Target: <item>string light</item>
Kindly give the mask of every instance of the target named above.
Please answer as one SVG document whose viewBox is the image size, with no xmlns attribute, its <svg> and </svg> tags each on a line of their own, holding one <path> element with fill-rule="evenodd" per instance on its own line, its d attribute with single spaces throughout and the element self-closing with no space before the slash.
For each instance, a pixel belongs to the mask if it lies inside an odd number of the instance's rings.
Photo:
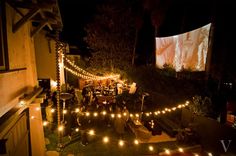
<svg viewBox="0 0 236 156">
<path fill-rule="evenodd" d="M 102 114 L 105 115 L 107 114 L 106 111 L 103 111 Z"/>
<path fill-rule="evenodd" d="M 123 140 L 119 140 L 118 144 L 119 142 L 119 146 L 121 146 L 121 148 L 124 144 L 124 141 Z"/>
<path fill-rule="evenodd" d="M 85 116 L 90 116 L 90 113 L 88 112 L 84 113 L 87 115 Z"/>
<path fill-rule="evenodd" d="M 209 151 L 208 156 L 213 156 L 212 153 L 211 154 Z"/>
<path fill-rule="evenodd" d="M 106 136 L 102 137 L 102 139 L 103 143 L 107 144 L 110 140 L 108 136 Z M 118 144 L 121 148 L 122 147 L 125 145 L 125 141 L 123 140 L 118 140 Z M 88 134 L 93 136 L 94 134 L 95 136 L 95 132 L 92 128 L 88 133 Z M 64 130 L 64 125 L 63 127 L 62 125 L 58 127 L 58 131 L 61 132 Z M 149 145 L 148 148 L 149 151 L 154 151 L 154 147 L 151 145 Z M 134 145 L 139 145 L 139 142 L 136 138 L 133 142 Z M 164 152 L 169 155 L 171 153 L 169 149 L 164 149 Z M 48 125 L 49 122 L 47 121 L 43 121 L 43 124 L 44 126 Z M 180 152 L 184 152 L 184 150 L 182 148 L 178 148 L 179 153 Z M 195 155 L 193 156 L 198 156 L 200 155 L 196 153 L 192 153 Z M 212 153 L 208 153 L 208 156 L 213 156 Z M 78 132 L 79 132 L 79 128 L 76 128 L 75 131 Z M 32 118 L 37 119 L 33 116 L 31 116 L 31 118 L 34 117 Z"/>
<path fill-rule="evenodd" d="M 136 145 L 140 144 L 139 143 L 139 142 L 136 138 L 134 141 L 135 146 Z"/>
<path fill-rule="evenodd" d="M 19 105 L 23 106 L 27 103 L 23 100 L 20 100 L 19 103 Z"/>
<path fill-rule="evenodd" d="M 117 75 L 101 76 L 97 76 L 88 72 L 81 68 L 76 65 L 71 61 L 63 55 L 65 62 L 69 64 L 72 68 L 68 67 L 70 66 L 65 65 L 63 66 L 66 70 L 70 72 L 74 75 L 85 79 L 92 80 L 97 80 L 112 79 L 117 79 L 121 76 L 117 74 Z M 72 69 L 73 67 L 74 69 L 74 70 Z"/>
<path fill-rule="evenodd" d="M 86 115 L 84 116 L 89 117 L 92 113 L 93 115 L 93 117 L 98 117 L 100 115 L 107 116 L 105 115 L 110 115 L 111 118 L 116 118 L 114 117 L 122 118 L 123 116 L 125 117 L 129 114 L 125 113 L 121 113 L 123 114 L 119 113 L 118 114 L 110 113 L 110 114 L 108 113 L 104 110 L 100 112 L 87 112 L 89 111 L 83 112 L 79 109 L 81 108 L 76 108 L 74 112 L 76 113 L 80 113 L 82 115 Z M 142 111 L 142 114 L 145 114 L 147 117 L 151 117 L 152 113 L 155 116 L 162 114 L 170 113 L 179 109 L 186 107 L 184 104 L 184 106 L 180 105 L 176 106 L 178 107 L 166 108 L 165 109 L 152 112 L 148 112 L 144 113 Z M 138 119 L 140 113 L 135 113 L 135 115 L 131 113 L 129 115 L 130 118 L 134 118 L 134 117 Z M 67 112 L 67 110 L 63 110 L 63 114 L 66 114 Z M 51 112 L 54 112 L 54 110 L 52 107 Z"/>
<path fill-rule="evenodd" d="M 168 154 L 170 154 L 170 151 L 167 149 L 165 149 L 165 153 Z"/>
<path fill-rule="evenodd" d="M 67 114 L 67 110 L 63 110 L 63 114 Z"/>
<path fill-rule="evenodd" d="M 106 135 L 103 139 L 103 140 L 104 143 L 108 143 L 109 141 L 109 139 Z"/>
<path fill-rule="evenodd" d="M 150 145 L 148 148 L 151 152 L 152 151 L 154 150 L 153 146 Z"/>
<path fill-rule="evenodd" d="M 178 151 L 182 153 L 183 151 L 183 149 L 182 148 L 177 149 L 180 150 Z"/>
<path fill-rule="evenodd" d="M 60 132 L 64 130 L 64 127 L 62 125 L 58 127 L 58 131 L 60 131 Z"/>
<path fill-rule="evenodd" d="M 45 120 L 43 123 L 43 126 L 47 126 L 48 124 L 47 120 L 46 122 Z"/>
<path fill-rule="evenodd" d="M 91 130 L 87 133 L 90 135 L 95 135 L 95 134 L 94 130 Z"/>
<path fill-rule="evenodd" d="M 98 115 L 97 111 L 96 113 L 95 111 L 93 115 L 95 116 L 93 117 L 95 117 L 99 116 Z"/>
</svg>

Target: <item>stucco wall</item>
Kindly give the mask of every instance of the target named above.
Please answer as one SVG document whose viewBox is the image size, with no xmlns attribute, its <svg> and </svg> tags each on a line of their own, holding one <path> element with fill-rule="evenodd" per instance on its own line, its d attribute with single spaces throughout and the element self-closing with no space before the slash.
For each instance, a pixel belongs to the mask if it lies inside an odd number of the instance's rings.
<svg viewBox="0 0 236 156">
<path fill-rule="evenodd" d="M 15 33 L 12 32 L 13 23 L 17 22 L 21 17 L 15 12 L 13 8 L 6 4 L 6 13 L 7 35 L 7 41 L 9 60 L 9 70 L 13 70 L 21 68 L 27 68 L 23 70 L 0 73 L 0 117 L 19 102 L 19 98 L 25 91 L 32 92 L 33 87 L 37 86 L 37 78 L 35 58 L 34 44 L 34 40 L 30 36 L 31 25 L 30 21 L 25 24 Z"/>
<path fill-rule="evenodd" d="M 55 41 L 51 40 L 45 38 L 45 33 L 41 32 L 42 33 L 38 33 L 35 37 L 35 51 L 37 68 L 37 72 L 38 78 L 43 79 L 49 79 L 56 80 L 56 72 L 55 47 Z"/>
</svg>

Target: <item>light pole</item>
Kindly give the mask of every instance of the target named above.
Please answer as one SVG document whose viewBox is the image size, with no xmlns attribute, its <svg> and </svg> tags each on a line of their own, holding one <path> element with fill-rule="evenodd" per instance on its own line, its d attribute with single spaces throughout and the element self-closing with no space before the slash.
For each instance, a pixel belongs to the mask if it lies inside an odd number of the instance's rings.
<svg viewBox="0 0 236 156">
<path fill-rule="evenodd" d="M 65 122 L 64 119 L 64 113 L 65 115 L 64 111 L 66 106 L 66 100 L 68 100 L 72 98 L 74 96 L 72 94 L 68 93 L 61 93 L 60 98 L 62 101 L 63 99 L 63 117 L 62 115 L 63 119 L 63 122 Z"/>
<path fill-rule="evenodd" d="M 141 108 L 140 121 L 142 118 L 143 108 L 144 102 L 144 98 L 147 96 L 149 96 L 149 93 L 144 92 L 142 95 Z"/>
</svg>

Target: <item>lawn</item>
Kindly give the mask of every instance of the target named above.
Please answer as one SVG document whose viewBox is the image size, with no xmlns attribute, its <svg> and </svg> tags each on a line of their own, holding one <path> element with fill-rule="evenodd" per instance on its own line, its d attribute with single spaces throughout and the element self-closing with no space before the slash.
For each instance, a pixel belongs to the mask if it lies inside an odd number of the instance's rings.
<svg viewBox="0 0 236 156">
<path fill-rule="evenodd" d="M 70 141 L 68 137 L 69 136 L 66 136 L 62 138 L 62 142 L 65 146 L 66 147 L 60 149 L 61 153 L 61 156 L 67 156 L 68 154 L 72 154 L 76 156 L 105 156 L 110 155 L 114 156 L 149 155 L 154 155 L 162 151 L 167 148 L 169 149 L 173 149 L 177 148 L 177 142 L 151 143 L 153 144 L 141 144 L 135 145 L 134 142 L 135 137 L 131 130 L 127 128 L 123 137 L 124 142 L 124 146 L 122 146 L 122 147 L 118 145 L 119 139 L 119 138 L 112 126 L 108 127 L 105 125 L 100 124 L 95 127 L 94 128 L 95 134 L 94 136 L 90 136 L 89 143 L 87 146 L 82 146 L 81 141 L 80 132 L 75 133 L 75 137 Z M 50 132 L 49 132 L 48 128 L 45 128 L 45 137 L 49 139 L 51 143 L 46 146 L 46 147 L 48 151 L 57 150 L 57 145 L 58 139 L 56 131 Z M 103 139 L 104 135 L 109 137 L 109 142 L 104 144 Z M 149 150 L 150 146 L 152 145 L 153 149 L 152 151 Z"/>
</svg>

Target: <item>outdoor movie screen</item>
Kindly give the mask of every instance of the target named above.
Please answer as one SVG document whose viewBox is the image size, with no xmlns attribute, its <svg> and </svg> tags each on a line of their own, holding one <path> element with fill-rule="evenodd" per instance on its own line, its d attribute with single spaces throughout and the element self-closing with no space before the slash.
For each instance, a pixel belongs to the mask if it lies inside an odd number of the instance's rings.
<svg viewBox="0 0 236 156">
<path fill-rule="evenodd" d="M 173 36 L 166 37 L 156 38 L 156 64 L 158 68 L 163 68 L 167 66 L 174 68 L 177 72 L 183 70 L 183 69 L 193 71 L 203 71 L 205 70 L 208 48 L 208 41 L 211 24 L 208 24 L 200 28 L 181 34 Z"/>
</svg>

